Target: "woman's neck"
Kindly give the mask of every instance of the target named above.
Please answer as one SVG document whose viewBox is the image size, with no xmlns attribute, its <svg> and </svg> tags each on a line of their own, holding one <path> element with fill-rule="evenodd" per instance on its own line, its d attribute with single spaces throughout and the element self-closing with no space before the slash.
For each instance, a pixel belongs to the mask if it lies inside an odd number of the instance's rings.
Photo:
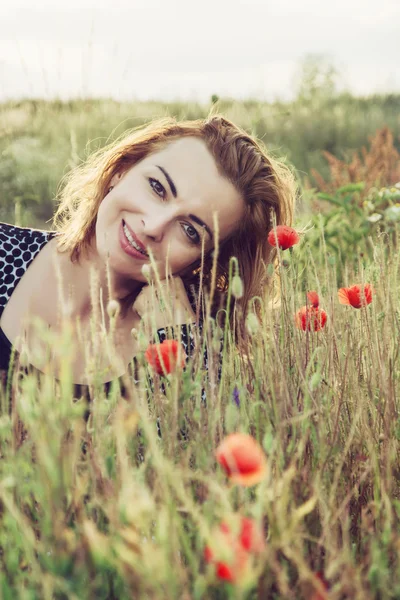
<svg viewBox="0 0 400 600">
<path fill-rule="evenodd" d="M 68 312 L 71 317 L 78 316 L 82 318 L 89 317 L 93 309 L 93 305 L 102 302 L 104 309 L 111 300 L 117 300 L 123 305 L 129 300 L 133 300 L 143 287 L 143 283 L 122 277 L 107 268 L 106 264 L 100 259 L 93 243 L 86 251 L 82 252 L 78 262 L 72 262 L 68 254 L 59 252 L 56 248 L 53 257 L 53 264 L 58 280 L 58 284 L 62 294 L 61 300 L 67 303 Z"/>
</svg>

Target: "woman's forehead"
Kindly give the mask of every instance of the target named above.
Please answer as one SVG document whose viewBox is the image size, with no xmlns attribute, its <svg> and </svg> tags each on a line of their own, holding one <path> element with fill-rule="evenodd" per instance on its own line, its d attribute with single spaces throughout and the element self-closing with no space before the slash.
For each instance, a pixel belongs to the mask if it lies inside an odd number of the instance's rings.
<svg viewBox="0 0 400 600">
<path fill-rule="evenodd" d="M 219 172 L 216 162 L 205 142 L 201 138 L 187 137 L 171 141 L 162 149 L 149 155 L 145 160 L 145 166 L 155 166 L 165 171 L 174 183 L 177 190 L 177 195 L 184 197 L 188 195 L 193 196 L 212 196 L 229 193 L 236 193 L 234 186 L 224 177 Z"/>
<path fill-rule="evenodd" d="M 154 167 L 159 174 L 163 174 L 173 185 L 178 200 L 191 212 L 197 212 L 198 216 L 211 215 L 214 211 L 218 214 L 221 228 L 226 235 L 236 228 L 244 213 L 244 202 L 241 195 L 231 182 L 220 174 L 215 161 L 205 142 L 201 138 L 187 137 L 172 141 L 163 149 L 148 156 L 146 160 L 146 168 Z"/>
<path fill-rule="evenodd" d="M 195 170 L 199 168 L 203 169 L 206 168 L 218 172 L 216 164 L 212 155 L 203 139 L 196 137 L 184 137 L 170 141 L 161 149 L 149 155 L 146 160 L 150 160 L 157 158 L 163 159 L 169 163 L 176 163 L 191 167 Z"/>
</svg>

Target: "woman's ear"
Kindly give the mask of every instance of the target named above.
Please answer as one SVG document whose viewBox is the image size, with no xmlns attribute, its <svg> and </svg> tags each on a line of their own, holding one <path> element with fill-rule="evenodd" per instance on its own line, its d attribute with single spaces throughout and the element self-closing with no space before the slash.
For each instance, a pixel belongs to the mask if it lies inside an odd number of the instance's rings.
<svg viewBox="0 0 400 600">
<path fill-rule="evenodd" d="M 192 276 L 194 270 L 199 269 L 201 266 L 201 258 L 198 258 L 187 266 L 180 270 L 180 272 L 174 274 L 182 278 Z M 205 255 L 205 263 L 207 263 L 207 259 L 211 257 L 213 252 L 213 250 L 209 250 Z"/>
<path fill-rule="evenodd" d="M 115 187 L 115 186 L 120 180 L 122 176 L 123 175 L 119 172 L 115 174 L 114 174 L 112 178 L 110 183 L 110 187 Z"/>
<path fill-rule="evenodd" d="M 197 260 L 183 268 L 178 272 L 174 273 L 174 276 L 184 277 L 190 275 L 191 275 L 192 271 L 198 266 L 199 261 Z"/>
</svg>

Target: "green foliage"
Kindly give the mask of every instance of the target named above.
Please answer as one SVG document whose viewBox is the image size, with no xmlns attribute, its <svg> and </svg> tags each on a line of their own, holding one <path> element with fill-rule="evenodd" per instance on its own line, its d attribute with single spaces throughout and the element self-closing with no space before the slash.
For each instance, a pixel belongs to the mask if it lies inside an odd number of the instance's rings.
<svg viewBox="0 0 400 600">
<path fill-rule="evenodd" d="M 131 128 L 136 127 L 154 118 L 168 115 L 191 119 L 207 116 L 211 104 L 147 102 L 122 103 L 105 100 L 45 101 L 28 100 L 16 103 L 0 104 L 0 220 L 14 222 L 16 202 L 20 207 L 21 224 L 43 226 L 52 217 L 57 189 L 62 178 L 72 167 L 80 163 L 90 151 L 102 146 Z M 262 140 L 270 151 L 280 157 L 284 156 L 296 169 L 301 180 L 313 168 L 326 177 L 329 173 L 328 166 L 320 151 L 326 150 L 338 156 L 349 153 L 369 143 L 367 138 L 385 125 L 393 131 L 397 145 L 400 132 L 398 117 L 398 97 L 384 96 L 357 98 L 343 92 L 329 93 L 330 86 L 336 86 L 336 78 L 324 62 L 320 63 L 311 57 L 309 63 L 305 62 L 298 86 L 298 97 L 292 102 L 267 103 L 251 100 L 241 101 L 218 98 L 218 109 L 225 115 Z M 218 97 L 215 93 L 212 102 Z"/>
<path fill-rule="evenodd" d="M 400 326 L 398 229 L 400 198 L 399 187 L 365 190 L 360 182 L 325 195 L 305 194 L 301 221 L 307 226 L 300 243 L 290 252 L 280 253 L 276 286 L 281 298 L 279 307 L 272 308 L 268 297 L 262 305 L 262 326 L 249 325 L 250 347 L 248 353 L 237 353 L 227 328 L 221 381 L 217 380 L 221 331 L 210 329 L 210 370 L 205 373 L 199 356 L 190 363 L 183 376 L 172 376 L 162 382 L 152 377 L 140 354 L 140 385 L 128 377 L 124 396 L 118 381 L 107 394 L 101 385 L 93 388 L 89 419 L 85 418 L 87 403 L 71 386 L 67 365 L 63 381 L 37 372 L 23 371 L 0 390 L 0 598 L 61 599 L 167 598 L 254 599 L 312 598 L 316 571 L 322 571 L 330 584 L 332 597 L 386 600 L 400 595 L 400 470 L 400 374 L 397 368 Z M 24 225 L 40 225 L 52 215 L 54 194 L 61 176 L 85 157 L 87 140 L 98 146 L 127 129 L 153 117 L 169 113 L 190 118 L 206 114 L 208 108 L 197 105 L 120 104 L 109 101 L 33 102 L 3 105 L 0 110 L 0 161 L 1 220 L 18 220 Z M 292 160 L 301 173 L 311 165 L 320 169 L 320 149 L 357 148 L 385 121 L 398 133 L 397 98 L 356 99 L 344 94 L 325 94 L 336 77 L 328 70 L 323 77 L 310 63 L 304 73 L 314 83 L 307 101 L 300 85 L 297 102 L 268 104 L 217 100 L 226 114 Z M 238 513 L 255 518 L 263 525 L 267 547 L 241 589 L 218 581 L 211 566 L 205 564 L 203 553 L 216 523 Z M 215 447 L 229 431 L 249 432 L 260 441 L 268 458 L 266 481 L 248 490 L 229 485 L 214 458 Z M 322 307 L 329 313 L 326 327 L 320 333 L 297 330 L 293 316 L 306 301 L 305 291 L 318 290 Z M 338 304 L 337 286 L 369 281 L 374 287 L 373 303 L 361 311 Z M 240 406 L 232 401 L 234 386 L 240 391 Z M 60 339 L 60 352 L 69 350 L 69 344 Z M 162 438 L 157 435 L 157 419 L 161 422 Z M 208 398 L 206 407 L 201 398 L 203 388 Z"/>
<path fill-rule="evenodd" d="M 71 389 L 66 364 L 65 379 L 55 382 L 51 374 L 23 371 L 12 381 L 13 405 L 11 417 L 3 397 L 0 421 L 0 588 L 3 597 L 90 599 L 167 598 L 312 598 L 316 571 L 323 571 L 336 597 L 382 599 L 397 597 L 400 587 L 399 536 L 400 502 L 399 443 L 400 379 L 397 364 L 400 324 L 398 307 L 400 256 L 390 238 L 371 237 L 374 258 L 354 267 L 352 260 L 343 264 L 348 284 L 364 280 L 374 284 L 373 303 L 360 311 L 338 304 L 336 279 L 320 236 L 321 256 L 317 263 L 313 258 L 314 229 L 305 234 L 301 244 L 279 256 L 281 307 L 272 310 L 267 301 L 262 310 L 263 326 L 252 330 L 249 354 L 238 353 L 230 343 L 224 348 L 222 380 L 216 384 L 220 343 L 209 342 L 210 371 L 204 372 L 200 358 L 191 362 L 183 375 L 153 380 L 140 354 L 141 384 L 127 378 L 124 397 L 118 384 L 107 394 L 100 386 L 93 393 L 88 422 L 84 418 L 87 403 Z M 253 517 L 263 524 L 267 548 L 240 588 L 220 582 L 202 556 L 216 523 L 238 513 Z M 262 444 L 269 464 L 265 481 L 249 489 L 229 485 L 215 460 L 215 447 L 228 431 L 250 432 Z M 329 321 L 321 332 L 305 332 L 295 328 L 293 315 L 305 302 L 305 289 L 317 289 Z M 339 191 L 328 205 L 346 215 L 360 187 Z M 395 190 L 371 192 L 383 214 L 396 203 Z M 240 393 L 240 406 L 233 401 L 232 391 L 236 385 Z M 203 388 L 207 395 L 207 407 L 200 401 Z M 162 438 L 157 435 L 157 418 L 161 422 Z M 308 253 L 309 260 L 302 265 L 302 254 Z M 58 344 L 68 352 L 68 343 Z"/>
<path fill-rule="evenodd" d="M 360 196 L 360 192 L 364 191 L 366 185 L 362 182 L 355 184 L 349 184 L 336 190 L 335 194 L 317 193 L 315 197 L 317 201 L 311 202 L 312 214 L 303 215 L 302 220 L 307 223 L 309 230 L 306 237 L 307 241 L 307 250 L 312 252 L 316 263 L 321 266 L 326 258 L 337 267 L 338 284 L 342 284 L 344 269 L 350 266 L 355 270 L 360 261 L 373 260 L 375 246 L 374 241 L 380 237 L 391 241 L 393 247 L 397 248 L 397 224 L 400 219 L 400 184 L 391 188 L 371 189 L 364 200 Z M 309 259 L 304 254 L 303 263 Z"/>
</svg>

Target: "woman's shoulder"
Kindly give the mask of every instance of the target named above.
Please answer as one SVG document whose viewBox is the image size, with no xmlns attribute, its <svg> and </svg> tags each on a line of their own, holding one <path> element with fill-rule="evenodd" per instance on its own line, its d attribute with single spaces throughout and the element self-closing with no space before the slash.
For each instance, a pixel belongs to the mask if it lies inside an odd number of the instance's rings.
<svg viewBox="0 0 400 600">
<path fill-rule="evenodd" d="M 4 283 L 11 283 L 11 279 L 22 276 L 25 271 L 37 254 L 43 247 L 55 234 L 55 232 L 45 231 L 13 225 L 6 223 L 0 223 L 0 277 Z"/>
<path fill-rule="evenodd" d="M 5 247 L 6 250 L 11 251 L 15 248 L 19 248 L 22 246 L 22 250 L 29 249 L 24 246 L 29 246 L 34 252 L 37 246 L 43 245 L 57 233 L 50 231 L 46 231 L 9 224 L 0 222 L 0 248 Z"/>
<path fill-rule="evenodd" d="M 49 240 L 56 235 L 54 232 L 22 227 L 5 223 L 0 223 L 0 314 L 20 279 L 23 275 L 32 261 Z"/>
</svg>

